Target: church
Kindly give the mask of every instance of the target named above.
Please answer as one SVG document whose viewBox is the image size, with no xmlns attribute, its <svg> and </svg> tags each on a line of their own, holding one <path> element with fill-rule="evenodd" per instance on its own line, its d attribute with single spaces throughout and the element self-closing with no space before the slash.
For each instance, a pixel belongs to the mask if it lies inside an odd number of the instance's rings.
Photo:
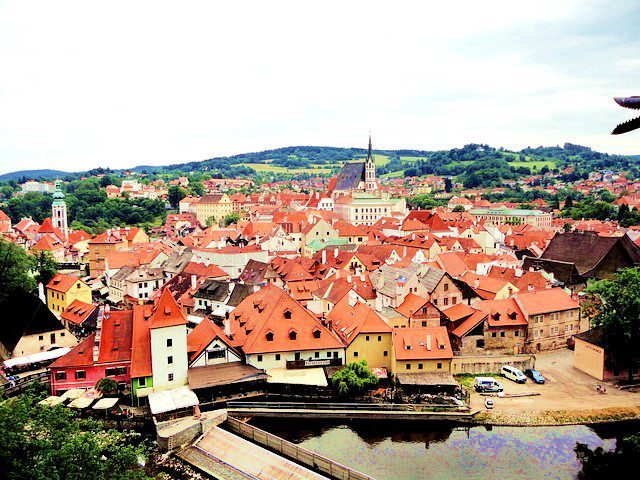
<svg viewBox="0 0 640 480">
<path fill-rule="evenodd" d="M 334 202 L 334 211 L 346 221 L 354 225 L 373 225 L 380 219 L 384 217 L 390 217 L 395 214 L 406 215 L 406 202 L 404 198 L 392 199 L 387 192 L 382 191 L 376 177 L 376 168 L 375 159 L 372 152 L 372 146 L 371 135 L 369 141 L 367 157 L 364 162 L 346 162 L 338 176 L 333 179 L 330 185 L 330 194 Z"/>
</svg>

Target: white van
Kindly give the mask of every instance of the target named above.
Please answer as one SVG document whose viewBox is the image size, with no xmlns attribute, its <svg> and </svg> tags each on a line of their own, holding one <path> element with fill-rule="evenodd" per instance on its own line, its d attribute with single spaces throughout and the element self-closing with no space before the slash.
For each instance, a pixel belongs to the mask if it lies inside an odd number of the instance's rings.
<svg viewBox="0 0 640 480">
<path fill-rule="evenodd" d="M 474 381 L 474 387 L 477 392 L 502 392 L 504 387 L 492 377 L 476 377 Z"/>
<path fill-rule="evenodd" d="M 502 367 L 501 372 L 503 376 L 517 383 L 526 383 L 527 377 L 519 370 L 512 366 L 506 365 Z"/>
</svg>

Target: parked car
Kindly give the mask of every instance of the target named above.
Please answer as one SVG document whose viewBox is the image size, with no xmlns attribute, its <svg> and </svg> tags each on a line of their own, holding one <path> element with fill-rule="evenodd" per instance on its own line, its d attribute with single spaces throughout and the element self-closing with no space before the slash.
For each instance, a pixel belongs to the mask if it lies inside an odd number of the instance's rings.
<svg viewBox="0 0 640 480">
<path fill-rule="evenodd" d="M 544 376 L 540 374 L 537 370 L 531 369 L 526 369 L 524 372 L 526 376 L 532 379 L 535 383 L 540 384 L 544 384 L 545 380 Z"/>
<path fill-rule="evenodd" d="M 477 392 L 502 392 L 504 387 L 492 377 L 476 377 L 474 381 L 474 387 Z"/>
<path fill-rule="evenodd" d="M 503 376 L 517 383 L 526 383 L 527 377 L 519 370 L 512 366 L 506 365 L 502 367 L 501 372 Z"/>
<path fill-rule="evenodd" d="M 494 407 L 494 403 L 492 399 L 490 398 L 486 398 L 484 403 L 486 408 L 489 409 L 493 409 Z"/>
</svg>

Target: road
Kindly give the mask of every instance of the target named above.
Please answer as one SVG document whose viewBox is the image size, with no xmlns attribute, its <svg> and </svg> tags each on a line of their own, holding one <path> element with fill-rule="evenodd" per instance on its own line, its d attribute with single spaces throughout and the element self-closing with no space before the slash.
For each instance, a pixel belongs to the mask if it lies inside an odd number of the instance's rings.
<svg viewBox="0 0 640 480">
<path fill-rule="evenodd" d="M 573 352 L 567 349 L 563 349 L 536 354 L 536 368 L 545 378 L 547 382 L 543 385 L 538 385 L 529 380 L 524 384 L 519 384 L 498 375 L 493 376 L 504 386 L 505 393 L 538 392 L 539 396 L 508 398 L 494 398 L 495 410 L 569 410 L 596 409 L 616 407 L 640 406 L 640 392 L 634 393 L 618 389 L 612 384 L 605 382 L 600 382 L 573 367 Z M 483 410 L 485 397 L 473 391 L 471 398 L 471 408 Z M 598 383 L 606 386 L 607 394 L 600 394 L 595 391 Z"/>
</svg>

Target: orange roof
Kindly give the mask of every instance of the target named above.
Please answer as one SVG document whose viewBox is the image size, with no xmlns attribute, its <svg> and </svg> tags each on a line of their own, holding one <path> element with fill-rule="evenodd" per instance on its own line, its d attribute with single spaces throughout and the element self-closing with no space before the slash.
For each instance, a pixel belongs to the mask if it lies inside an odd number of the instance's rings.
<svg viewBox="0 0 640 480">
<path fill-rule="evenodd" d="M 8 217 L 6 213 L 2 210 L 0 210 L 0 221 L 5 221 L 9 220 L 10 222 L 10 217 Z"/>
<path fill-rule="evenodd" d="M 58 273 L 56 273 L 46 287 L 48 289 L 54 290 L 60 292 L 66 292 L 78 281 L 83 282 L 77 277 L 75 277 Z"/>
<path fill-rule="evenodd" d="M 231 345 L 231 341 L 224 333 L 221 328 L 212 321 L 206 317 L 187 335 L 187 349 L 190 361 L 195 361 L 202 352 L 213 341 L 217 339 L 229 346 Z"/>
<path fill-rule="evenodd" d="M 104 312 L 102 324 L 98 363 L 105 363 L 123 361 L 127 361 L 131 360 L 132 340 L 133 310 L 118 311 L 112 310 L 108 312 Z"/>
<path fill-rule="evenodd" d="M 393 343 L 395 354 L 397 360 L 412 360 L 449 359 L 453 358 L 453 353 L 446 327 L 440 326 L 434 326 L 432 327 L 408 328 L 399 328 L 393 329 Z"/>
<path fill-rule="evenodd" d="M 453 322 L 460 320 L 473 314 L 477 310 L 463 303 L 459 303 L 442 311 L 446 317 Z"/>
<path fill-rule="evenodd" d="M 332 321 L 332 327 L 334 332 L 348 345 L 361 333 L 390 333 L 392 330 L 382 317 L 372 308 L 356 299 L 351 299 L 349 295 L 345 295 L 334 307 L 328 315 L 328 319 Z"/>
<path fill-rule="evenodd" d="M 131 378 L 147 377 L 152 375 L 151 342 L 150 328 L 149 327 L 150 323 L 146 317 L 151 314 L 151 305 L 134 305 L 133 324 L 132 358 L 131 369 Z"/>
<path fill-rule="evenodd" d="M 193 262 L 189 262 L 185 267 L 181 273 L 188 275 L 196 275 L 201 277 L 212 278 L 229 278 L 229 275 L 223 270 L 215 264 L 211 264 L 207 265 L 203 263 Z"/>
<path fill-rule="evenodd" d="M 522 293 L 517 293 L 515 297 L 519 305 L 523 311 L 528 316 L 560 311 L 576 309 L 580 308 L 578 302 L 575 300 L 561 288 L 552 288 L 538 291 Z"/>
<path fill-rule="evenodd" d="M 420 311 L 425 304 L 430 303 L 429 300 L 410 292 L 411 293 L 407 294 L 402 304 L 398 306 L 395 310 L 400 314 L 408 318 L 410 318 Z"/>
<path fill-rule="evenodd" d="M 50 252 L 55 250 L 64 248 L 63 243 L 56 238 L 45 235 L 43 236 L 33 245 L 32 250 L 36 251 L 50 251 Z"/>
<path fill-rule="evenodd" d="M 280 352 L 343 348 L 342 343 L 337 336 L 325 328 L 315 316 L 292 298 L 283 290 L 271 283 L 257 292 L 245 298 L 230 315 L 232 336 L 235 345 L 241 345 L 245 354 L 269 352 Z"/>
<path fill-rule="evenodd" d="M 187 324 L 187 319 L 176 301 L 169 290 L 170 289 L 165 288 L 162 293 L 149 320 L 150 324 L 149 329 L 168 327 Z"/>
<path fill-rule="evenodd" d="M 528 322 L 514 298 L 508 298 L 499 300 L 484 300 L 477 303 L 476 307 L 488 315 L 488 323 L 490 327 L 513 326 L 527 326 Z"/>
<path fill-rule="evenodd" d="M 73 323 L 77 325 L 81 325 L 98 307 L 95 305 L 86 303 L 79 300 L 75 299 L 68 307 L 61 312 L 60 316 L 67 321 Z"/>
</svg>

